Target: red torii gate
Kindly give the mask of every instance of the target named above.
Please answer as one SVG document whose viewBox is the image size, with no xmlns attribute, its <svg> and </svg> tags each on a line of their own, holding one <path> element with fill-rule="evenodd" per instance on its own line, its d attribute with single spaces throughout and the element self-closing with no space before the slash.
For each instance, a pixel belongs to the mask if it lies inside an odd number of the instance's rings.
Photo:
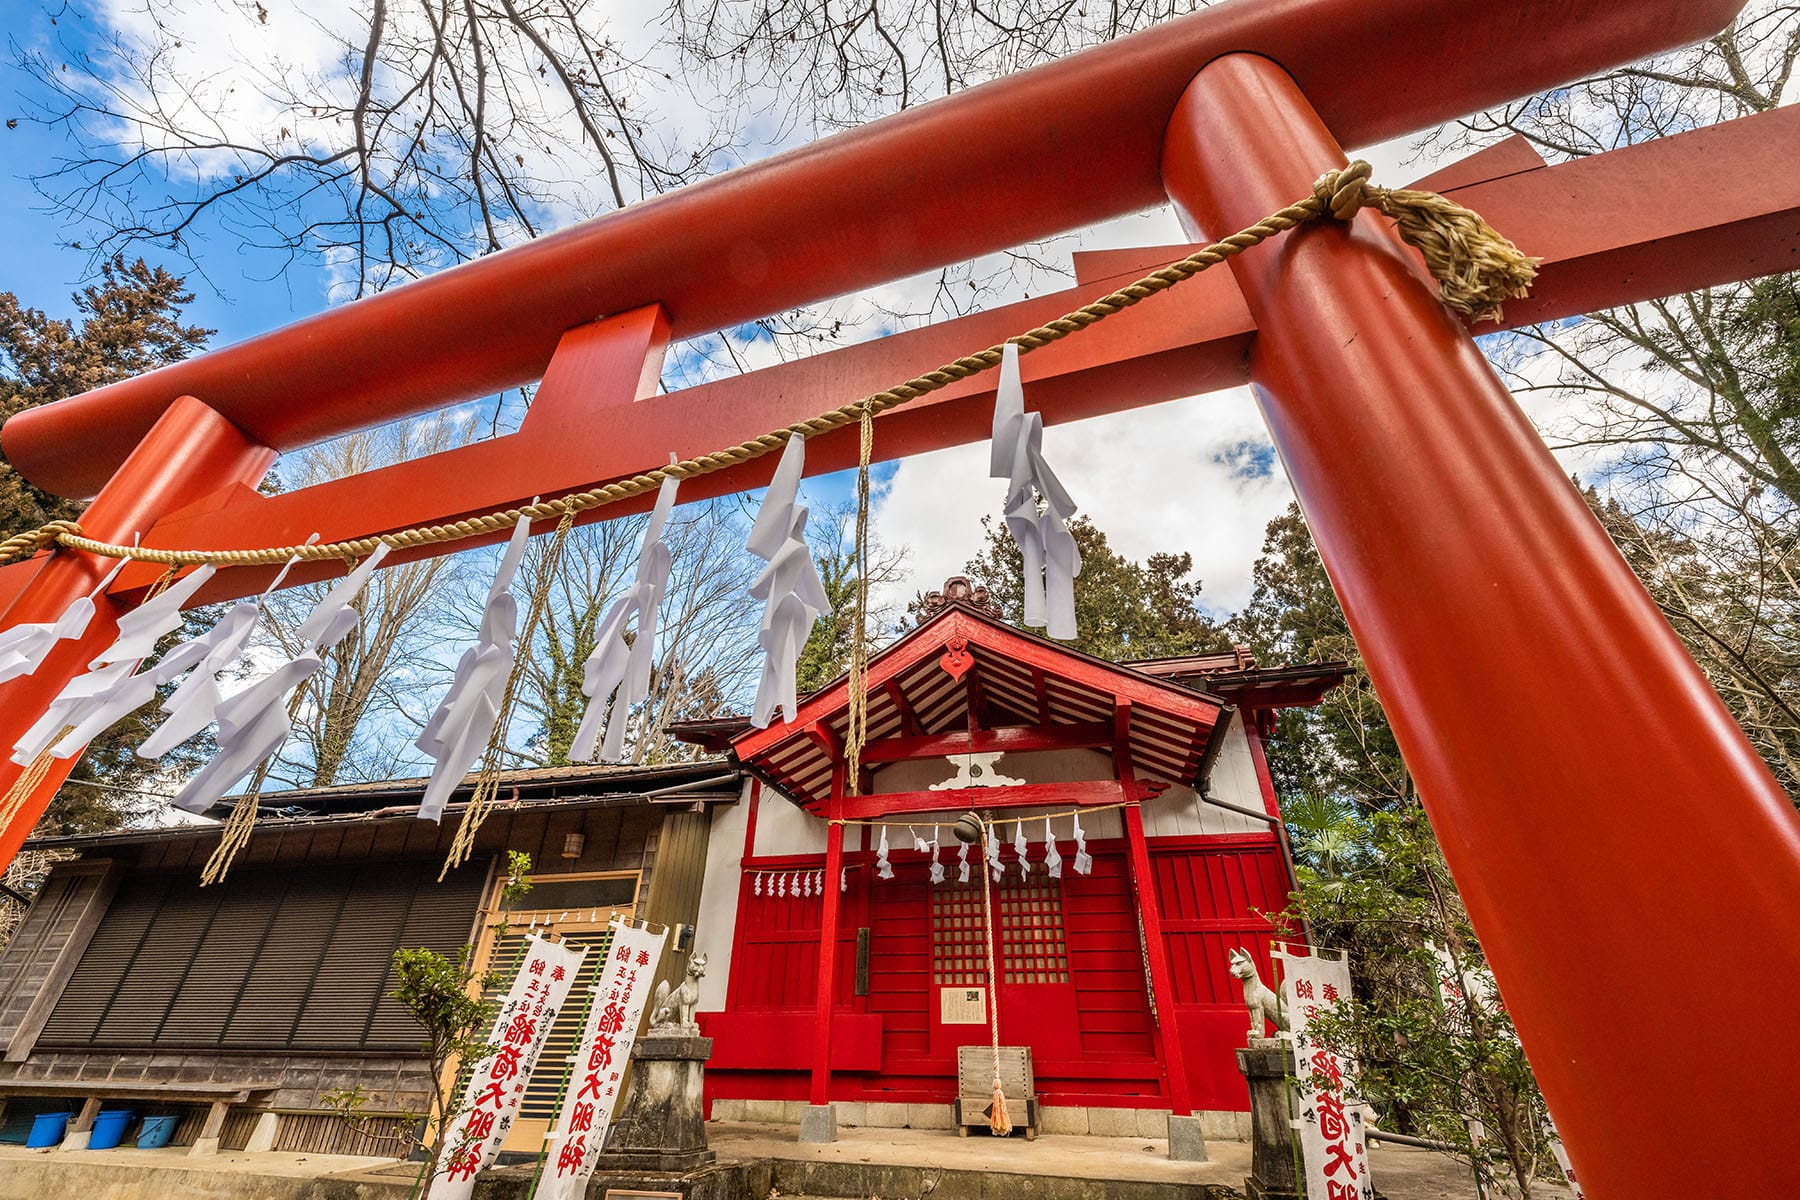
<svg viewBox="0 0 1800 1200">
<path fill-rule="evenodd" d="M 1367 144 L 1710 34 L 1731 18 L 1739 0 L 1533 0 L 1479 6 L 1432 0 L 1238 0 L 780 156 L 215 353 L 12 418 L 3 431 L 6 455 L 34 483 L 71 496 L 100 493 L 81 521 L 87 536 L 167 547 L 224 548 L 363 536 L 577 490 L 783 425 L 1061 312 L 1100 282 L 1178 255 L 1173 249 L 1077 256 L 1083 288 L 668 396 L 653 394 L 665 343 L 1172 199 L 1196 238 L 1222 236 L 1307 193 L 1315 176 L 1344 162 L 1339 143 Z M 1485 362 L 1383 220 L 1366 216 L 1349 227 L 1304 227 L 1177 291 L 1026 359 L 1032 402 L 1059 421 L 1246 381 L 1255 391 L 1526 1047 L 1589 1192 L 1598 1198 L 1780 1193 L 1792 1180 L 1789 1085 L 1774 1065 L 1800 1058 L 1793 1022 L 1757 1030 L 1760 1071 L 1729 1041 L 1752 992 L 1719 986 L 1722 965 L 1777 998 L 1800 990 L 1800 819 Z M 1793 267 L 1800 258 L 1800 124 L 1789 109 L 1555 168 L 1503 146 L 1433 177 L 1546 264 L 1533 300 L 1509 305 L 1509 321 L 1531 321 Z M 518 435 L 275 498 L 252 490 L 277 451 L 512 386 L 541 375 L 545 385 Z M 0 743 L 8 745 L 94 652 L 159 571 L 137 566 L 122 574 L 90 636 L 0 691 Z M 973 380 L 881 417 L 876 452 L 887 457 L 984 437 L 991 390 Z M 4 625 L 46 619 L 97 581 L 105 564 L 65 552 L 0 571 Z M 0 860 L 14 854 L 63 776 L 51 773 L 0 837 Z M 1708 1155 L 1675 1130 L 1729 1114 L 1731 1154 Z M 818 439 L 807 464 L 816 473 L 852 464 L 856 441 L 847 431 Z M 760 485 L 763 471 L 751 465 L 689 482 L 687 498 Z M 222 570 L 201 601 L 249 594 L 269 571 Z M 1668 201 L 1667 180 L 1705 181 Z"/>
</svg>

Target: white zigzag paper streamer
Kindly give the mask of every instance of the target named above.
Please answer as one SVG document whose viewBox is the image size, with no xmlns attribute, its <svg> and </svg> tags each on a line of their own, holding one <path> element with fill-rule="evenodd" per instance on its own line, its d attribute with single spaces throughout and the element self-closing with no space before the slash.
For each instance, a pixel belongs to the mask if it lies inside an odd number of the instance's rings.
<svg viewBox="0 0 1800 1200">
<path fill-rule="evenodd" d="M 0 683 L 32 674 L 40 667 L 57 642 L 77 638 L 86 632 L 97 610 L 97 600 L 130 560 L 120 558 L 90 593 L 73 600 L 53 622 L 21 624 L 0 632 Z"/>
<path fill-rule="evenodd" d="M 419 819 L 439 821 L 452 792 L 483 753 L 495 727 L 516 653 L 518 604 L 510 589 L 528 540 L 530 519 L 520 516 L 486 598 L 477 641 L 460 658 L 451 687 L 414 744 L 436 763 L 418 810 Z"/>
<path fill-rule="evenodd" d="M 116 640 L 89 663 L 89 671 L 68 682 L 40 719 L 16 742 L 12 760 L 24 766 L 46 751 L 65 759 L 79 753 L 86 743 L 61 733 L 68 726 L 99 732 L 154 696 L 155 683 L 132 685 L 132 676 L 139 661 L 151 653 L 160 639 L 180 626 L 182 605 L 215 573 L 211 565 L 203 565 L 118 620 Z M 136 701 L 121 709 L 127 699 L 136 696 Z"/>
<path fill-rule="evenodd" d="M 797 660 L 816 619 L 830 611 L 830 603 L 804 535 L 809 510 L 796 501 L 804 463 L 804 438 L 797 434 L 790 438 L 749 536 L 748 550 L 768 563 L 750 589 L 751 596 L 765 603 L 758 641 L 764 651 L 764 665 L 751 718 L 757 728 L 767 727 L 778 705 L 789 721 L 797 714 Z"/>
<path fill-rule="evenodd" d="M 212 759 L 191 777 L 174 801 L 175 806 L 191 813 L 204 813 L 223 796 L 228 789 L 277 751 L 292 731 L 292 720 L 287 710 L 291 691 L 323 666 L 321 654 L 354 629 L 361 617 L 350 605 L 389 549 L 382 544 L 331 590 L 295 632 L 307 648 L 263 679 L 219 703 L 212 714 L 218 722 L 217 751 Z"/>
<path fill-rule="evenodd" d="M 1020 549 L 1023 561 L 1023 608 L 1025 625 L 1045 627 L 1049 637 L 1066 640 L 1077 636 L 1072 582 L 1081 570 L 1080 554 L 1066 523 L 1075 513 L 1075 504 L 1042 456 L 1042 414 L 1025 412 L 1016 345 L 1005 345 L 1000 380 L 997 388 L 990 459 L 990 476 L 1009 480 L 1005 504 L 1005 521 Z"/>
<path fill-rule="evenodd" d="M 582 689 L 590 703 L 569 751 L 575 761 L 592 761 L 604 716 L 605 737 L 598 756 L 610 762 L 621 758 L 630 709 L 648 697 L 655 653 L 654 642 L 660 605 L 672 568 L 672 552 L 662 537 L 675 501 L 679 480 L 665 477 L 643 539 L 633 586 L 606 614 L 597 633 L 595 649 L 584 665 Z M 637 623 L 634 639 L 627 641 L 625 628 L 635 614 Z M 614 696 L 608 716 L 605 701 L 610 693 Z"/>
</svg>

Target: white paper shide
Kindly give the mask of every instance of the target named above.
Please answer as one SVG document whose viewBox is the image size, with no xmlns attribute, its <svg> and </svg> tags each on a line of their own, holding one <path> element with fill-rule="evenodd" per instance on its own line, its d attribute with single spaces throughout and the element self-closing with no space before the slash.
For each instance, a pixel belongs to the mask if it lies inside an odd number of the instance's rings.
<svg viewBox="0 0 1800 1200">
<path fill-rule="evenodd" d="M 797 709 L 797 660 L 817 618 L 830 612 L 830 603 L 805 536 L 809 510 L 798 502 L 798 488 L 804 465 L 804 439 L 797 434 L 789 439 L 750 534 L 747 549 L 768 563 L 750 589 L 751 596 L 765 602 L 758 640 L 764 652 L 764 666 L 752 713 L 752 723 L 759 728 L 767 727 L 778 704 L 787 720 L 794 719 Z"/>
<path fill-rule="evenodd" d="M 1017 346 L 1009 343 L 1004 347 L 992 432 L 990 476 L 1008 480 L 1004 517 L 1023 558 L 1023 614 L 1025 625 L 1045 627 L 1049 637 L 1066 640 L 1077 636 L 1073 583 L 1081 568 L 1079 550 L 1066 522 L 1075 514 L 1075 504 L 1042 456 L 1042 414 L 1025 412 Z"/>
</svg>

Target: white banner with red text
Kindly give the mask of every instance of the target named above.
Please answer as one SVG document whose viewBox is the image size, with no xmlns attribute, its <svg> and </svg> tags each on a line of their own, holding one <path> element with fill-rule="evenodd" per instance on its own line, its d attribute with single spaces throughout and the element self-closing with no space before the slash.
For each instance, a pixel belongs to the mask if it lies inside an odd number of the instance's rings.
<svg viewBox="0 0 1800 1200">
<path fill-rule="evenodd" d="M 584 1197 L 619 1102 L 622 1081 L 662 955 L 667 931 L 654 933 L 614 917 L 608 958 L 596 981 L 589 1012 L 557 1116 L 533 1200 L 579 1200 Z"/>
<path fill-rule="evenodd" d="M 1301 1146 L 1306 1195 L 1321 1200 L 1372 1200 L 1376 1194 L 1369 1176 L 1364 1105 L 1351 1094 L 1350 1061 L 1313 1039 L 1309 1028 L 1319 1015 L 1350 997 L 1351 983 L 1347 955 L 1328 960 L 1315 954 L 1299 955 L 1276 947 L 1273 952 L 1282 965 L 1282 995 L 1295 1057 L 1295 1077 L 1300 1116 L 1294 1122 Z"/>
<path fill-rule="evenodd" d="M 497 1012 L 487 1043 L 488 1051 L 473 1062 L 467 1087 L 430 1188 L 432 1200 L 464 1200 L 472 1194 L 476 1173 L 493 1163 L 514 1121 L 529 1080 L 557 1014 L 568 997 L 587 951 L 528 934 L 515 977 Z"/>
</svg>

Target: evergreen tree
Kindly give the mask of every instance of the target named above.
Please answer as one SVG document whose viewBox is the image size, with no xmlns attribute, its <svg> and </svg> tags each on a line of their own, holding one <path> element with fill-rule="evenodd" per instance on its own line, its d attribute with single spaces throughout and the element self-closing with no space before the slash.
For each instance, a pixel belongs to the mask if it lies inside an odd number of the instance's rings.
<svg viewBox="0 0 1800 1200">
<path fill-rule="evenodd" d="M 181 278 L 142 262 L 115 258 L 102 264 L 99 280 L 72 296 L 76 316 L 58 319 L 22 305 L 14 293 L 0 293 L 0 419 L 177 361 L 200 349 L 213 331 L 182 322 L 182 309 L 194 299 Z M 134 748 L 153 728 L 154 706 L 138 711 L 90 744 L 38 827 L 38 833 L 71 833 L 112 829 L 156 805 L 136 793 L 158 769 L 135 758 Z M 0 536 L 9 536 L 51 520 L 77 518 L 83 505 L 37 489 L 8 465 L 0 464 Z M 210 752 L 209 740 L 202 738 L 182 752 L 177 766 L 198 762 Z"/>
</svg>

